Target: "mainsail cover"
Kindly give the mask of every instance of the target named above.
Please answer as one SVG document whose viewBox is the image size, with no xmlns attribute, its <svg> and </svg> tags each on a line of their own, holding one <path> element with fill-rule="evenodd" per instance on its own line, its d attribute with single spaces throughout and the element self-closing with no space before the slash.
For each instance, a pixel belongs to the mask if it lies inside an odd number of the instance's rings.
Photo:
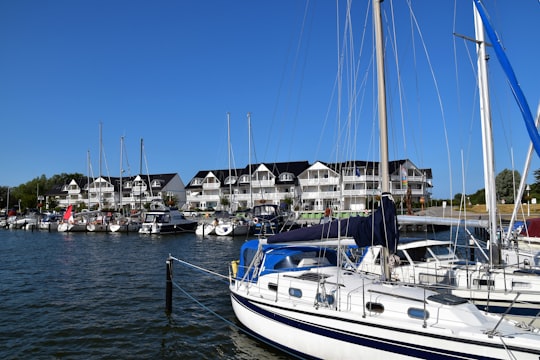
<svg viewBox="0 0 540 360">
<path fill-rule="evenodd" d="M 356 244 L 360 247 L 375 245 L 381 245 L 388 248 L 391 253 L 395 253 L 399 239 L 399 231 L 395 205 L 391 196 L 385 193 L 381 198 L 381 205 L 374 213 L 367 217 L 362 217 L 358 216 L 340 220 L 336 220 L 323 224 L 319 224 L 273 235 L 267 239 L 267 243 L 299 242 L 342 237 L 350 237 L 354 238 Z"/>
</svg>

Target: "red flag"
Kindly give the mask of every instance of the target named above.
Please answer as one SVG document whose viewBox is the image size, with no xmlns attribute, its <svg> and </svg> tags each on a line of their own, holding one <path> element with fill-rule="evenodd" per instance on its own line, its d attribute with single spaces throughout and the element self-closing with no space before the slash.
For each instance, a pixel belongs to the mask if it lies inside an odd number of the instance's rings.
<svg viewBox="0 0 540 360">
<path fill-rule="evenodd" d="M 72 215 L 72 205 L 69 205 L 63 217 L 64 220 L 69 220 Z"/>
</svg>

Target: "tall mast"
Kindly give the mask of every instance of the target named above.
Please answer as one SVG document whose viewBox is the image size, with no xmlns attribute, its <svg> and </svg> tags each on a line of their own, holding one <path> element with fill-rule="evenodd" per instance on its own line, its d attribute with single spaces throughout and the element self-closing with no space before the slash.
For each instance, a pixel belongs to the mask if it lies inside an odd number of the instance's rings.
<svg viewBox="0 0 540 360">
<path fill-rule="evenodd" d="M 384 0 L 373 0 L 373 12 L 375 32 L 377 69 L 378 89 L 378 109 L 379 117 L 380 139 L 380 152 L 381 192 L 389 192 L 389 170 L 388 165 L 389 161 L 388 156 L 388 142 L 387 119 L 386 96 L 385 73 L 384 53 L 383 42 L 383 32 L 382 25 L 380 3 Z"/>
<path fill-rule="evenodd" d="M 229 212 L 231 212 L 232 208 L 232 202 L 233 198 L 232 193 L 232 189 L 231 168 L 231 151 L 230 130 L 230 114 L 228 111 L 227 115 L 227 119 L 228 137 L 228 167 L 229 187 Z"/>
<path fill-rule="evenodd" d="M 87 188 L 88 206 L 88 210 L 91 210 L 90 188 L 91 183 L 90 182 L 90 152 L 88 149 L 87 154 Z"/>
<path fill-rule="evenodd" d="M 123 144 L 124 138 L 125 137 L 121 136 L 120 141 L 120 170 L 119 189 L 119 207 L 121 212 L 123 212 L 122 209 L 122 200 L 123 196 L 122 189 L 122 183 L 123 163 Z"/>
<path fill-rule="evenodd" d="M 102 166 L 102 122 L 100 122 L 99 127 L 99 189 L 98 210 L 101 210 L 102 207 L 101 200 L 102 195 L 101 190 L 101 186 Z"/>
<path fill-rule="evenodd" d="M 252 177 L 251 156 L 251 114 L 249 111 L 247 115 L 248 121 L 248 157 L 249 173 L 249 177 L 250 197 L 250 201 L 249 208 L 253 208 L 253 202 L 252 181 Z"/>
<path fill-rule="evenodd" d="M 380 4 L 383 0 L 373 0 L 373 16 L 376 45 L 377 72 L 378 86 L 378 109 L 379 117 L 380 139 L 380 157 L 381 193 L 389 192 L 389 173 L 387 121 L 385 73 L 384 59 L 383 34 Z M 387 261 L 389 253 L 387 247 L 382 248 L 384 259 L 382 266 L 384 279 L 390 279 L 390 269 Z"/>
<path fill-rule="evenodd" d="M 143 146 L 143 138 L 141 138 L 140 143 L 140 173 L 139 179 L 140 177 L 139 184 L 139 209 L 142 209 L 142 181 L 143 177 L 142 166 Z"/>
<path fill-rule="evenodd" d="M 484 166 L 484 176 L 486 204 L 490 222 L 490 262 L 498 264 L 500 260 L 499 248 L 497 238 L 496 195 L 493 140 L 489 89 L 488 85 L 487 66 L 488 57 L 485 50 L 485 37 L 483 24 L 477 9 L 473 4 L 477 54 L 478 78 L 478 82 L 480 102 L 480 109 Z"/>
</svg>

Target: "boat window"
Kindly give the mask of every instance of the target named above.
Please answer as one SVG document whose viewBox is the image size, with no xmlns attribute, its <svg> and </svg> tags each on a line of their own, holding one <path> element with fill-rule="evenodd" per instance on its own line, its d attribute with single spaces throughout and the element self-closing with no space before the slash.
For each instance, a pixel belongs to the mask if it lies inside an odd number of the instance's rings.
<svg viewBox="0 0 540 360">
<path fill-rule="evenodd" d="M 427 297 L 428 300 L 439 303 L 445 305 L 457 305 L 462 304 L 467 302 L 467 300 L 457 296 L 450 294 L 445 294 L 439 293 L 441 294 L 432 295 Z"/>
<path fill-rule="evenodd" d="M 153 214 L 147 214 L 145 220 L 145 222 L 154 222 L 154 220 L 156 216 Z"/>
<path fill-rule="evenodd" d="M 436 257 L 443 258 L 453 257 L 455 255 L 454 254 L 452 250 L 449 246 L 445 245 L 437 245 L 431 247 L 431 251 L 435 254 Z"/>
<path fill-rule="evenodd" d="M 278 288 L 278 285 L 274 283 L 270 283 L 269 282 L 268 287 L 269 290 L 277 292 Z"/>
<path fill-rule="evenodd" d="M 407 312 L 409 317 L 417 319 L 426 320 L 429 318 L 429 312 L 423 309 L 415 308 L 409 308 Z"/>
<path fill-rule="evenodd" d="M 296 288 L 289 288 L 289 295 L 294 297 L 301 298 L 302 296 L 302 291 L 300 289 Z"/>
<path fill-rule="evenodd" d="M 406 265 L 410 264 L 408 259 L 405 254 L 402 250 L 398 250 L 396 254 L 399 258 L 402 265 Z"/>
<path fill-rule="evenodd" d="M 367 302 L 366 305 L 366 309 L 370 311 L 371 312 L 379 313 L 383 313 L 384 311 L 384 307 L 382 304 L 378 303 L 371 302 Z"/>
<path fill-rule="evenodd" d="M 516 288 L 525 288 L 527 289 L 532 288 L 531 284 L 528 282 L 513 281 L 512 284 L 513 287 Z"/>
<path fill-rule="evenodd" d="M 414 262 L 423 262 L 425 261 L 429 258 L 431 258 L 431 254 L 427 251 L 425 247 L 418 247 L 420 248 L 408 249 L 407 251 L 409 255 Z"/>
<path fill-rule="evenodd" d="M 494 286 L 494 280 L 488 279 L 474 279 L 473 282 L 474 285 L 485 286 Z"/>
</svg>

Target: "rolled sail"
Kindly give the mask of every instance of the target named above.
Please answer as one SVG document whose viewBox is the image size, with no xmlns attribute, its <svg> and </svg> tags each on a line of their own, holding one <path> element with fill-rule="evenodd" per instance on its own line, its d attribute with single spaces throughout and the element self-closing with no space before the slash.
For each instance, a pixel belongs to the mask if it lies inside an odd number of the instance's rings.
<svg viewBox="0 0 540 360">
<path fill-rule="evenodd" d="M 373 213 L 367 217 L 358 216 L 340 220 L 336 220 L 323 224 L 319 224 L 273 235 L 267 239 L 267 243 L 302 242 L 316 240 L 325 240 L 330 238 L 347 237 L 352 237 L 357 245 L 361 247 L 375 245 L 381 245 L 387 247 L 391 253 L 395 253 L 397 245 L 399 241 L 399 229 L 398 225 L 395 205 L 391 195 L 385 193 L 382 196 L 381 206 Z"/>
</svg>

